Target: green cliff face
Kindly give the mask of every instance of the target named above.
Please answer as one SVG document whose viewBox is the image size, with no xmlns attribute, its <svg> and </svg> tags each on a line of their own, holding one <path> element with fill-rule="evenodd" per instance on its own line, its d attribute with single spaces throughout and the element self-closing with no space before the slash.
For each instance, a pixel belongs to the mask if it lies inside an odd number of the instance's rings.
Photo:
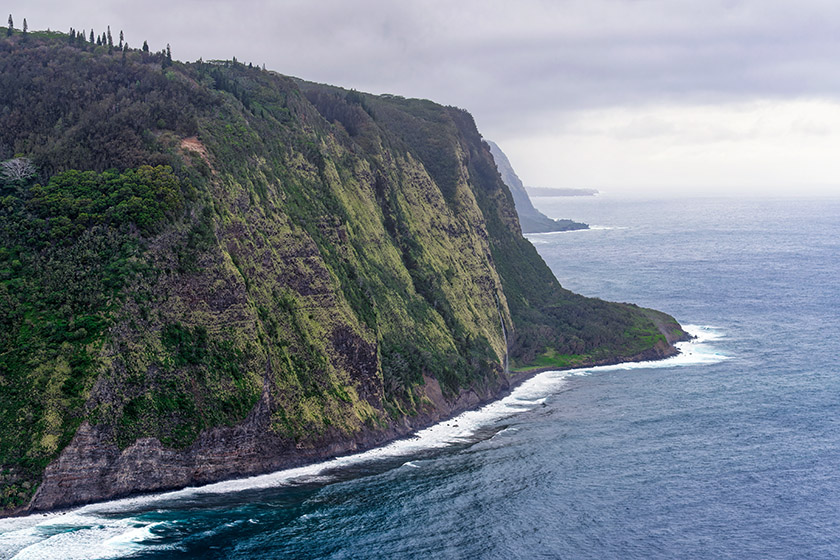
<svg viewBox="0 0 840 560">
<path fill-rule="evenodd" d="M 489 398 L 510 386 L 512 369 L 623 360 L 672 352 L 664 336 L 681 335 L 673 319 L 649 310 L 585 298 L 563 290 L 521 231 L 512 200 L 468 112 L 426 101 L 370 95 L 302 82 L 233 62 L 167 65 L 161 54 L 113 52 L 60 34 L 32 33 L 0 41 L 0 161 L 33 164 L 33 173 L 0 175 L 0 506 L 7 511 L 44 508 L 263 471 L 326 453 L 382 441 L 457 409 L 467 392 Z M 191 465 L 169 478 L 143 475 L 127 458 L 145 445 L 157 450 L 144 469 Z M 60 485 L 68 469 L 81 469 L 73 489 Z M 111 484 L 102 473 L 119 468 L 128 475 Z M 249 452 L 230 452 L 228 435 Z"/>
</svg>

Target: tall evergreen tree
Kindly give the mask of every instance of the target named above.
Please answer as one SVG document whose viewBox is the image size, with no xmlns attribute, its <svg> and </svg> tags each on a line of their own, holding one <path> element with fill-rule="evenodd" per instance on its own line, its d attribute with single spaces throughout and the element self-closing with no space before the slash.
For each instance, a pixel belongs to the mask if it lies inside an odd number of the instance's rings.
<svg viewBox="0 0 840 560">
<path fill-rule="evenodd" d="M 90 33 L 90 43 L 93 44 L 95 43 L 95 38 L 93 28 Z"/>
<path fill-rule="evenodd" d="M 26 34 L 28 30 L 28 27 L 26 18 L 23 19 L 23 23 L 22 30 L 23 34 Z"/>
<path fill-rule="evenodd" d="M 119 48 L 121 49 L 123 48 L 124 36 L 122 29 L 120 32 L 119 39 Z"/>
<path fill-rule="evenodd" d="M 164 69 L 172 65 L 171 50 L 169 43 L 166 48 L 163 52 L 163 56 L 161 61 L 161 65 L 163 69 Z"/>
<path fill-rule="evenodd" d="M 106 33 L 107 39 L 107 44 L 109 47 L 113 47 L 113 40 L 110 29 L 110 25 L 107 28 L 107 35 Z"/>
<path fill-rule="evenodd" d="M 149 47 L 147 41 L 144 40 L 142 48 L 142 51 L 147 54 L 149 53 Z"/>
<path fill-rule="evenodd" d="M 12 35 L 13 31 L 13 19 L 11 14 L 10 13 L 8 20 L 8 25 L 6 35 L 7 37 Z"/>
</svg>

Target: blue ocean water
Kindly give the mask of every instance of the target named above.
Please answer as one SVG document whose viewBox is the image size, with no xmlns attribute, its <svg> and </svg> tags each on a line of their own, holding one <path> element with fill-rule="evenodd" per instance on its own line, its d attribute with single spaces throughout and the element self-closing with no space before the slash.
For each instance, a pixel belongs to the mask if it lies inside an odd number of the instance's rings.
<svg viewBox="0 0 840 560">
<path fill-rule="evenodd" d="M 0 558 L 424 558 L 840 558 L 840 210 L 840 199 L 756 199 L 716 198 L 649 200 L 605 196 L 535 199 L 535 204 L 549 215 L 587 221 L 593 230 L 529 236 L 564 286 L 584 294 L 667 310 L 701 337 L 674 361 L 541 374 L 503 401 L 438 426 L 416 437 L 364 455 L 251 479 L 97 505 L 59 514 L 0 521 Z"/>
</svg>

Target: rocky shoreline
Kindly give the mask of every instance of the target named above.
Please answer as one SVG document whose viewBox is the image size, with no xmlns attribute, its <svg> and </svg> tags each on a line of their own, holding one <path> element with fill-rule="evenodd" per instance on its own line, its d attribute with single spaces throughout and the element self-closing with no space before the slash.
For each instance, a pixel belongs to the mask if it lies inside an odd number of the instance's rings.
<svg viewBox="0 0 840 560">
<path fill-rule="evenodd" d="M 663 359 L 679 354 L 674 343 L 691 338 L 676 327 L 661 328 L 668 342 L 636 355 L 596 361 L 577 365 L 572 368 L 541 367 L 513 373 L 491 386 L 464 390 L 454 399 L 446 399 L 438 382 L 433 377 L 425 376 L 425 393 L 430 403 L 417 416 L 405 417 L 383 428 L 366 426 L 350 437 L 335 430 L 304 443 L 272 436 L 267 427 L 270 415 L 265 394 L 246 420 L 236 426 L 214 428 L 202 434 L 194 444 L 183 450 L 167 449 L 155 438 L 142 438 L 122 451 L 110 441 L 106 431 L 86 423 L 81 426 L 73 440 L 57 460 L 46 469 L 42 483 L 28 506 L 5 512 L 5 516 L 16 516 L 71 508 L 91 503 L 248 477 L 311 464 L 337 457 L 373 449 L 509 395 L 514 388 L 541 372 Z"/>
</svg>

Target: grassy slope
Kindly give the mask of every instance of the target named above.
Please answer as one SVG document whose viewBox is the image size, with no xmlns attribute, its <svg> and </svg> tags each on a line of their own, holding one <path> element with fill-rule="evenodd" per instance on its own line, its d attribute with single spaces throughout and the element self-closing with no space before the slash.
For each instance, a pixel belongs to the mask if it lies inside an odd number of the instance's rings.
<svg viewBox="0 0 840 560">
<path fill-rule="evenodd" d="M 301 444 L 332 428 L 351 434 L 362 426 L 379 426 L 424 407 L 423 373 L 436 377 L 450 397 L 466 387 L 500 383 L 505 350 L 500 318 L 514 334 L 510 349 L 515 367 L 635 355 L 662 341 L 654 323 L 635 307 L 582 298 L 562 289 L 531 245 L 521 235 L 512 202 L 468 113 L 425 101 L 371 96 L 292 80 L 238 64 L 178 64 L 162 70 L 160 56 L 130 51 L 125 58 L 57 34 L 0 40 L 0 160 L 20 154 L 33 159 L 40 174 L 27 181 L 2 183 L 0 268 L 0 426 L 2 506 L 22 505 L 31 495 L 46 464 L 55 459 L 83 420 L 104 428 L 121 448 L 146 435 L 178 449 L 189 446 L 203 429 L 243 421 L 260 398 L 268 404 L 273 431 Z M 133 183 L 124 177 L 145 165 L 168 165 L 176 188 L 172 200 L 155 197 L 140 205 L 153 179 Z M 74 169 L 91 170 L 85 189 L 75 189 Z M 165 202 L 153 219 L 139 211 L 159 199 Z M 71 193 L 45 206 L 45 193 Z M 122 195 L 129 210 L 117 212 Z"/>
</svg>

